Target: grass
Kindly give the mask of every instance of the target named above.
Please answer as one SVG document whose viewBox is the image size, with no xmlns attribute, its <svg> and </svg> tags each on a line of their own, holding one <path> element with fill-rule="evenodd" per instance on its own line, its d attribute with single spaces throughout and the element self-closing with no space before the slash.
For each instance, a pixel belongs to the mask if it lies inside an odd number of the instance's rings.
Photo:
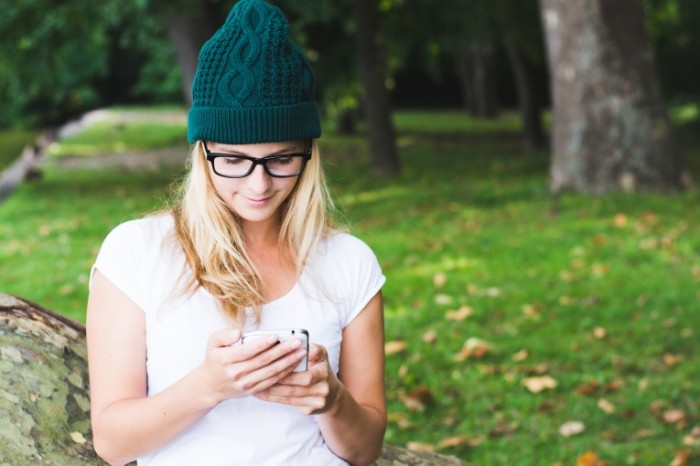
<svg viewBox="0 0 700 466">
<path fill-rule="evenodd" d="M 32 142 L 36 136 L 35 132 L 22 130 L 8 130 L 4 131 L 0 131 L 0 172 L 4 169 L 20 156 L 24 147 Z"/>
<path fill-rule="evenodd" d="M 700 193 L 697 189 L 671 198 L 648 194 L 589 197 L 570 194 L 554 199 L 547 192 L 547 153 L 521 150 L 512 115 L 485 125 L 452 112 L 429 113 L 407 112 L 396 115 L 404 172 L 398 180 L 367 177 L 369 163 L 363 139 L 324 135 L 323 148 L 335 197 L 353 231 L 374 248 L 388 279 L 385 289 L 387 341 L 392 352 L 387 355 L 387 392 L 390 414 L 386 442 L 456 455 L 478 465 L 573 465 L 589 451 L 610 465 L 669 465 L 682 450 L 697 458 L 700 453 L 699 366 L 697 356 L 700 346 Z M 116 223 L 162 206 L 177 170 L 140 173 L 86 171 L 72 172 L 51 169 L 40 182 L 26 183 L 0 209 L 0 289 L 38 302 L 78 320 L 83 320 L 89 270 L 103 237 Z M 523 383 L 547 375 L 557 386 L 534 394 Z M 700 173 L 698 144 L 684 149 L 696 179 Z M 582 422 L 583 432 L 566 437 L 559 430 L 570 421 Z M 683 142 L 697 144 L 692 131 L 686 131 Z M 685 129 L 698 123 L 692 118 L 681 121 Z"/>
</svg>

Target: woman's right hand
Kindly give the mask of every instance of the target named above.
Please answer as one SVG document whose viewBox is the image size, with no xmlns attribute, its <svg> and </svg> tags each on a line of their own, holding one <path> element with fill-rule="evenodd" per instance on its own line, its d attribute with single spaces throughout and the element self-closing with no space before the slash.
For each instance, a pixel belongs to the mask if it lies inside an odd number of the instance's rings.
<svg viewBox="0 0 700 466">
<path fill-rule="evenodd" d="M 239 398 L 255 394 L 270 387 L 292 372 L 299 362 L 306 354 L 299 339 L 292 339 L 282 342 L 275 336 L 255 339 L 244 345 L 239 342 L 243 334 L 237 329 L 223 329 L 212 334 L 208 339 L 205 362 L 198 368 L 206 389 L 213 395 L 215 404 L 231 398 Z"/>
</svg>

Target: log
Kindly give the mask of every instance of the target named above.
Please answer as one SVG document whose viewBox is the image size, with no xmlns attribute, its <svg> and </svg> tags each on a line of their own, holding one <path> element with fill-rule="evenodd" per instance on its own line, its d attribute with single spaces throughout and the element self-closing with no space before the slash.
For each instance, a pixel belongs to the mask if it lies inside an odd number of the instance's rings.
<svg viewBox="0 0 700 466">
<path fill-rule="evenodd" d="M 90 410 L 85 329 L 83 325 L 22 298 L 0 293 L 0 465 L 69 465 L 74 466 L 105 465 L 94 452 L 90 424 Z M 417 452 L 385 444 L 381 457 L 374 466 L 470 466 L 454 457 L 422 452 Z"/>
</svg>

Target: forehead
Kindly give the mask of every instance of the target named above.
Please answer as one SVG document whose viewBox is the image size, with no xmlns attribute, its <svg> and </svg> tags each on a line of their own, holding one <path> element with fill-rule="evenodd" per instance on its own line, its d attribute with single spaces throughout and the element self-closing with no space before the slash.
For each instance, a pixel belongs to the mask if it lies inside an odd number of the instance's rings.
<svg viewBox="0 0 700 466">
<path fill-rule="evenodd" d="M 251 144 L 224 144 L 211 141 L 207 141 L 207 146 L 211 152 L 216 152 L 242 154 L 254 156 L 272 154 L 293 151 L 302 151 L 305 147 L 305 141 L 292 141 L 274 142 Z"/>
</svg>

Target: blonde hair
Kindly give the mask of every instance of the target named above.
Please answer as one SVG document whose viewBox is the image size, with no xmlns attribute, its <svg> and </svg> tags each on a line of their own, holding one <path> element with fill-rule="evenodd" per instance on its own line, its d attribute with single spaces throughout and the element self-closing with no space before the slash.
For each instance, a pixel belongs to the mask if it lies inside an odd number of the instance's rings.
<svg viewBox="0 0 700 466">
<path fill-rule="evenodd" d="M 171 211 L 175 219 L 175 231 L 177 239 L 184 252 L 190 275 L 184 269 L 183 278 L 187 276 L 183 293 L 195 291 L 200 285 L 214 296 L 225 316 L 236 326 L 243 329 L 246 319 L 246 308 L 251 308 L 257 324 L 260 320 L 263 301 L 261 279 L 247 251 L 240 220 L 217 193 L 213 185 L 210 172 L 201 142 L 192 147 L 189 172 L 182 185 L 176 203 Z M 299 277 L 308 258 L 321 239 L 326 237 L 335 229 L 332 218 L 333 205 L 326 182 L 316 141 L 312 145 L 312 156 L 288 198 L 282 206 L 282 219 L 279 241 L 280 250 L 290 253 L 288 259 L 294 266 Z"/>
</svg>

